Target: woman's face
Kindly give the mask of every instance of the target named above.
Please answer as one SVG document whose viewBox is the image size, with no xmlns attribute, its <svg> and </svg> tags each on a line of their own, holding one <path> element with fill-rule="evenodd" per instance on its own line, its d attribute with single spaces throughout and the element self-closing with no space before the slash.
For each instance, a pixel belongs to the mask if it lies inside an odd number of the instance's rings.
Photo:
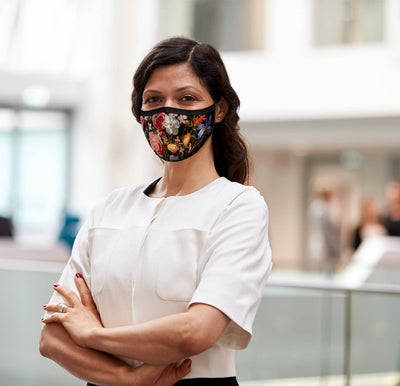
<svg viewBox="0 0 400 386">
<path fill-rule="evenodd" d="M 142 110 L 147 111 L 162 107 L 170 107 L 191 110 L 196 110 L 206 108 L 210 106 L 214 103 L 212 98 L 208 91 L 195 74 L 188 63 L 181 63 L 157 68 L 152 72 L 146 84 L 142 97 Z"/>
</svg>

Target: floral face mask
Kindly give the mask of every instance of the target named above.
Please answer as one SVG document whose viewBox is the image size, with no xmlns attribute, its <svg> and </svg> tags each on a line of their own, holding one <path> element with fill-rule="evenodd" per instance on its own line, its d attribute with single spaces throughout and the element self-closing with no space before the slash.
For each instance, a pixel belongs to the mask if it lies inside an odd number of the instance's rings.
<svg viewBox="0 0 400 386">
<path fill-rule="evenodd" d="M 211 135 L 214 124 L 215 114 L 215 104 L 207 108 L 199 110 L 185 110 L 167 107 L 160 108 L 148 111 L 141 111 L 140 119 L 144 133 L 151 147 L 158 156 L 166 161 L 180 161 L 188 158 L 197 152 Z"/>
</svg>

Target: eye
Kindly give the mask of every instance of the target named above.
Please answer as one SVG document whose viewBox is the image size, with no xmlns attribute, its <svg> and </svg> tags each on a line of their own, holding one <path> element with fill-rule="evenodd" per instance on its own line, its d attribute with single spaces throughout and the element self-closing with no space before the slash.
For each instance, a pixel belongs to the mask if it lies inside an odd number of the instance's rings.
<svg viewBox="0 0 400 386">
<path fill-rule="evenodd" d="M 180 99 L 184 102 L 192 102 L 197 100 L 194 96 L 190 95 L 186 95 L 184 96 Z"/>
<path fill-rule="evenodd" d="M 156 103 L 160 101 L 160 98 L 156 96 L 152 96 L 150 97 L 149 97 L 144 100 L 144 104 L 149 104 Z"/>
</svg>

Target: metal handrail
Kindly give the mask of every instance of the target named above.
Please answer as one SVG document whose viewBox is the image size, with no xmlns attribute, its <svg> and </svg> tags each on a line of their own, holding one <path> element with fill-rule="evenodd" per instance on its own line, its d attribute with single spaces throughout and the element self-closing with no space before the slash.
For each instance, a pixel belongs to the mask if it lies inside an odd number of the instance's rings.
<svg viewBox="0 0 400 386">
<path fill-rule="evenodd" d="M 350 285 L 334 280 L 316 280 L 308 281 L 297 279 L 284 280 L 280 279 L 270 278 L 265 287 L 264 292 L 270 287 L 277 287 L 294 288 L 303 289 L 335 291 L 348 291 L 364 293 L 389 294 L 400 295 L 400 286 L 393 285 L 379 284 Z"/>
</svg>

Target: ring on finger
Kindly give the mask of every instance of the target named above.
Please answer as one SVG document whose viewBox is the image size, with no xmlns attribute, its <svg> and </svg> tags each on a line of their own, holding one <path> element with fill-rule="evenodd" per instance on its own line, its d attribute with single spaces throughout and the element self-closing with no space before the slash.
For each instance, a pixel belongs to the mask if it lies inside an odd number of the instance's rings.
<svg viewBox="0 0 400 386">
<path fill-rule="evenodd" d="M 62 313 L 66 313 L 68 308 L 69 307 L 65 304 L 64 303 L 60 303 L 58 307 L 58 312 Z"/>
</svg>

